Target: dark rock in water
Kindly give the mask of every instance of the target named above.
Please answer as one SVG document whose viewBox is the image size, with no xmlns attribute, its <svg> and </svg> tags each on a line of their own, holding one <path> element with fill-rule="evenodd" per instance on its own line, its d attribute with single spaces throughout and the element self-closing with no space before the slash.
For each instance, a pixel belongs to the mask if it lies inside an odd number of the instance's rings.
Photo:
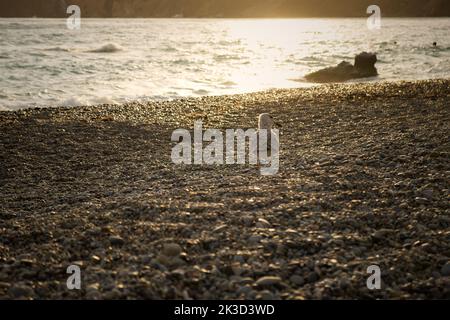
<svg viewBox="0 0 450 320">
<path fill-rule="evenodd" d="M 376 61 L 377 63 L 377 58 L 376 54 L 372 53 L 362 52 L 355 57 L 355 62 L 354 66 L 359 73 L 364 74 L 368 74 L 368 77 L 378 75 L 377 70 L 375 67 Z"/>
<path fill-rule="evenodd" d="M 307 75 L 305 77 L 308 81 L 315 82 L 340 82 L 348 80 L 354 78 L 354 72 L 355 74 L 354 66 L 348 62 L 344 61 L 335 67 L 331 67 L 320 70 Z"/>
<path fill-rule="evenodd" d="M 364 52 L 362 52 L 355 57 L 355 63 L 353 66 L 351 63 L 344 61 L 339 64 L 335 67 L 331 67 L 320 70 L 309 74 L 304 77 L 309 81 L 322 83 L 329 82 L 341 82 L 353 79 L 371 77 L 379 75 L 375 66 L 377 59 L 376 54 Z"/>
</svg>

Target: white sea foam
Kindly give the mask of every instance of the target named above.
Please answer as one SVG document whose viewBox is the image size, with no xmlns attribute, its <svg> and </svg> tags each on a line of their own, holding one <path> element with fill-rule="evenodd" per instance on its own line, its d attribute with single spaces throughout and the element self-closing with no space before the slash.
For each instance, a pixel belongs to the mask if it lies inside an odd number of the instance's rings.
<svg viewBox="0 0 450 320">
<path fill-rule="evenodd" d="M 120 45 L 112 43 L 108 43 L 110 44 L 106 44 L 97 49 L 91 50 L 88 52 L 97 53 L 112 53 L 121 51 L 125 50 Z"/>
<path fill-rule="evenodd" d="M 118 102 L 113 99 L 109 97 L 98 97 L 93 100 L 93 104 L 97 105 L 98 104 L 118 104 Z"/>
<path fill-rule="evenodd" d="M 71 97 L 71 98 L 61 101 L 58 104 L 58 106 L 66 106 L 70 107 L 79 106 L 84 106 L 89 105 L 89 102 L 87 100 L 77 97 Z"/>
<path fill-rule="evenodd" d="M 68 99 L 60 101 L 57 106 L 66 106 L 70 107 L 83 106 L 97 105 L 106 104 L 118 104 L 118 102 L 111 98 L 106 96 L 104 97 L 93 97 L 89 99 L 90 98 L 82 97 L 72 97 Z"/>
<path fill-rule="evenodd" d="M 50 47 L 52 48 L 48 48 L 44 50 L 48 51 L 63 52 L 67 52 L 72 51 L 68 48 L 58 47 Z"/>
</svg>

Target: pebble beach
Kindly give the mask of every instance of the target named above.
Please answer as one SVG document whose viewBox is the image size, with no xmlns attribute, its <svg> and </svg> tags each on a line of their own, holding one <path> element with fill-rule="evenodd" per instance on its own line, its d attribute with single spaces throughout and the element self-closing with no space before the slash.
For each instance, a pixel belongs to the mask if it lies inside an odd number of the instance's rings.
<svg viewBox="0 0 450 320">
<path fill-rule="evenodd" d="M 182 99 L 170 101 L 77 107 L 30 109 L 0 113 L 0 299 L 395 299 L 450 299 L 450 138 L 450 79 L 410 82 L 390 82 L 322 85 L 313 88 L 272 90 L 249 94 Z M 269 113 L 281 124 L 279 173 L 273 176 L 261 176 L 256 165 L 175 165 L 171 159 L 171 133 L 178 128 L 193 129 L 194 120 L 202 120 L 204 128 L 256 128 L 259 113 Z M 82 290 L 68 290 L 66 269 L 71 265 L 81 266 Z M 368 290 L 366 283 L 370 265 L 380 266 L 382 284 L 380 290 Z"/>
</svg>

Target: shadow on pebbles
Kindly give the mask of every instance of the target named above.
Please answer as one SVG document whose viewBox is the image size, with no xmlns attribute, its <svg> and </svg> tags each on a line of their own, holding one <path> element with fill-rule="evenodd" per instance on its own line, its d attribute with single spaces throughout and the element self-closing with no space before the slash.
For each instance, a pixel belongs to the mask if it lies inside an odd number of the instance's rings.
<svg viewBox="0 0 450 320">
<path fill-rule="evenodd" d="M 115 106 L 107 105 L 74 108 L 32 109 L 0 113 L 0 298 L 11 299 L 123 299 L 324 299 L 333 298 L 450 299 L 449 132 L 450 80 L 415 82 L 326 85 L 309 89 L 275 90 L 252 94 Z M 262 177 L 255 166 L 245 165 L 202 166 L 176 165 L 171 162 L 171 132 L 179 127 L 192 130 L 194 120 L 203 120 L 204 128 L 256 128 L 256 116 L 267 111 L 282 124 L 280 170 L 276 176 Z M 81 290 L 68 290 L 66 268 L 73 264 L 81 266 Z M 381 290 L 369 290 L 366 285 L 370 264 L 381 268 Z"/>
</svg>

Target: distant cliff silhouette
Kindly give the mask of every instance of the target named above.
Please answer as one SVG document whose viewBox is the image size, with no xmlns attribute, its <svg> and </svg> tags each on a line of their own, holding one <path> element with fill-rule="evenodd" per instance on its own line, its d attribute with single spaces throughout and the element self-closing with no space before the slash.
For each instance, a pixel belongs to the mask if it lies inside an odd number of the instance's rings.
<svg viewBox="0 0 450 320">
<path fill-rule="evenodd" d="M 366 8 L 372 4 L 380 5 L 383 16 L 416 17 L 423 17 L 450 16 L 450 0 L 400 0 L 396 1 L 390 0 L 32 0 L 1 0 L 0 5 L 0 17 L 66 17 L 66 7 L 71 4 L 78 4 L 81 8 L 83 17 L 172 17 L 176 16 L 193 17 L 367 17 Z"/>
</svg>

